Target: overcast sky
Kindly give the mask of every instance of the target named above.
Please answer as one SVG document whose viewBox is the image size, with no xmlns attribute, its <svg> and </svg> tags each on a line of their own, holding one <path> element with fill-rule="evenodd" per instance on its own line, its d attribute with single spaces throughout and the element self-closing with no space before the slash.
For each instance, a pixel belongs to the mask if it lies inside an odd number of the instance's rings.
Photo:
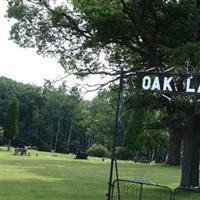
<svg viewBox="0 0 200 200">
<path fill-rule="evenodd" d="M 55 59 L 48 58 L 44 58 L 36 54 L 34 49 L 25 49 L 21 48 L 13 42 L 14 41 L 9 40 L 9 35 L 10 25 L 7 19 L 4 17 L 6 9 L 6 2 L 3 0 L 1 0 L 0 9 L 0 23 L 1 27 L 0 32 L 0 76 L 4 76 L 15 80 L 21 82 L 25 83 L 29 83 L 37 85 L 42 86 L 44 82 L 44 79 L 54 80 L 56 77 L 64 75 L 64 72 L 62 68 Z M 66 81 L 69 86 L 75 85 L 79 81 L 73 78 L 68 78 Z M 89 93 L 83 98 L 90 99 L 96 95 L 96 93 Z M 96 80 L 91 79 L 90 82 L 96 82 Z"/>
</svg>

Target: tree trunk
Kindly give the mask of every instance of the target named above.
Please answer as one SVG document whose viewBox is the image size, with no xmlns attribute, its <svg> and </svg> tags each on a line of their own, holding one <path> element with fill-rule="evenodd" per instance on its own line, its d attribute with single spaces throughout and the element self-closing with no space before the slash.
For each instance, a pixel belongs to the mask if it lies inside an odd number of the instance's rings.
<svg viewBox="0 0 200 200">
<path fill-rule="evenodd" d="M 181 155 L 181 145 L 183 137 L 182 133 L 183 131 L 182 123 L 180 123 L 180 120 L 182 119 L 174 119 L 174 113 L 178 112 L 176 111 L 174 103 L 171 102 L 167 100 L 166 105 L 167 112 L 169 119 L 169 143 L 168 154 L 166 164 L 171 165 L 180 165 Z"/>
<path fill-rule="evenodd" d="M 54 148 L 55 153 L 57 149 L 58 138 L 59 134 L 60 123 L 60 119 L 58 119 L 57 125 L 56 136 Z"/>
<path fill-rule="evenodd" d="M 50 142 L 50 146 L 52 152 L 53 150 L 53 134 L 51 133 Z"/>
<path fill-rule="evenodd" d="M 184 138 L 184 146 L 183 161 L 182 168 L 181 187 L 193 187 L 191 188 L 198 187 L 199 185 L 199 143 L 198 124 L 198 120 L 196 120 L 200 117 L 193 117 L 193 119 L 191 119 L 188 126 L 188 130 L 185 135 Z"/>
<path fill-rule="evenodd" d="M 35 137 L 35 144 L 37 147 L 38 143 L 39 133 L 39 129 L 37 125 L 36 130 L 35 134 L 36 132 Z"/>
<path fill-rule="evenodd" d="M 54 131 L 54 127 L 53 123 L 54 125 L 53 121 L 51 121 L 50 126 L 49 133 L 50 131 L 50 150 L 53 151 L 53 137 L 54 133 L 53 135 Z"/>
<path fill-rule="evenodd" d="M 7 151 L 10 151 L 11 143 L 11 138 L 10 140 L 9 138 L 8 143 Z"/>
<path fill-rule="evenodd" d="M 67 144 L 68 137 L 69 129 L 70 120 L 68 120 L 66 124 L 65 131 L 65 136 L 64 140 Z"/>
<path fill-rule="evenodd" d="M 154 161 L 156 152 L 157 151 L 153 149 L 152 151 L 151 158 L 151 162 Z"/>
<path fill-rule="evenodd" d="M 182 136 L 180 132 L 181 131 L 175 130 L 171 130 L 170 133 L 169 143 L 168 156 L 166 164 L 171 165 L 180 165 L 181 155 L 181 150 Z"/>
<path fill-rule="evenodd" d="M 86 152 L 87 148 L 87 137 L 84 133 L 82 136 L 82 146 L 81 144 L 82 148 L 82 151 L 85 152 Z"/>
<path fill-rule="evenodd" d="M 70 145 L 72 133 L 73 123 L 73 119 L 71 119 L 71 121 L 70 125 L 68 138 L 67 143 L 67 151 L 70 151 Z"/>
</svg>

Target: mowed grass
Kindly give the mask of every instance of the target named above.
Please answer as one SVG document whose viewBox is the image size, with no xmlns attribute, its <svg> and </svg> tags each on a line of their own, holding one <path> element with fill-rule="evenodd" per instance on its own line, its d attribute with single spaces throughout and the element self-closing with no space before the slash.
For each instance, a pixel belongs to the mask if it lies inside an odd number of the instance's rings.
<svg viewBox="0 0 200 200">
<path fill-rule="evenodd" d="M 0 200 L 102 200 L 106 199 L 105 195 L 107 191 L 107 186 L 109 171 L 109 167 L 110 161 L 108 160 L 101 161 L 100 159 L 89 158 L 89 160 L 75 160 L 64 154 L 60 154 L 31 151 L 31 156 L 14 156 L 12 152 L 8 152 L 0 151 Z M 120 178 L 127 179 L 134 179 L 143 178 L 148 179 L 156 183 L 168 186 L 174 188 L 179 185 L 180 175 L 180 167 L 169 167 L 164 165 L 148 164 L 137 164 L 130 161 L 129 162 L 119 161 L 119 172 Z M 37 152 L 39 156 L 35 156 Z"/>
</svg>

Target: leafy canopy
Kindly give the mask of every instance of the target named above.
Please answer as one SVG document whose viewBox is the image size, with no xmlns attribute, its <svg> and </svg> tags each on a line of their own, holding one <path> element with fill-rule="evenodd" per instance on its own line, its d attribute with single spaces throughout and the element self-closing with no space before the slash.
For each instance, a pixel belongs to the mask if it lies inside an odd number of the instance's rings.
<svg viewBox="0 0 200 200">
<path fill-rule="evenodd" d="M 104 0 L 99 1 L 95 0 L 71 0 L 67 2 L 48 0 L 8 0 L 8 4 L 7 17 L 16 19 L 11 30 L 11 38 L 19 45 L 23 47 L 32 47 L 36 48 L 38 53 L 57 57 L 68 73 L 73 73 L 81 77 L 90 74 L 97 74 L 116 76 L 119 72 L 119 65 L 124 67 L 128 71 L 141 66 L 145 68 L 154 67 L 167 67 L 174 65 L 182 64 L 189 57 L 195 64 L 199 64 L 200 57 L 199 52 L 199 34 L 200 12 L 196 0 L 112 0 L 108 1 Z M 109 61 L 110 66 L 105 66 L 102 62 L 101 56 L 103 52 L 106 60 Z"/>
</svg>

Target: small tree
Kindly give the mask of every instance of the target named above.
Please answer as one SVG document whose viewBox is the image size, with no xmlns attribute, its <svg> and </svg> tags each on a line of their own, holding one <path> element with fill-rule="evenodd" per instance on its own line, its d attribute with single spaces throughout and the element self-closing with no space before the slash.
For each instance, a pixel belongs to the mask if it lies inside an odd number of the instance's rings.
<svg viewBox="0 0 200 200">
<path fill-rule="evenodd" d="M 5 120 L 4 133 L 4 137 L 7 139 L 8 143 L 8 151 L 10 150 L 11 140 L 15 138 L 18 133 L 18 119 L 19 111 L 18 100 L 15 98 L 13 98 L 9 106 Z"/>
</svg>

